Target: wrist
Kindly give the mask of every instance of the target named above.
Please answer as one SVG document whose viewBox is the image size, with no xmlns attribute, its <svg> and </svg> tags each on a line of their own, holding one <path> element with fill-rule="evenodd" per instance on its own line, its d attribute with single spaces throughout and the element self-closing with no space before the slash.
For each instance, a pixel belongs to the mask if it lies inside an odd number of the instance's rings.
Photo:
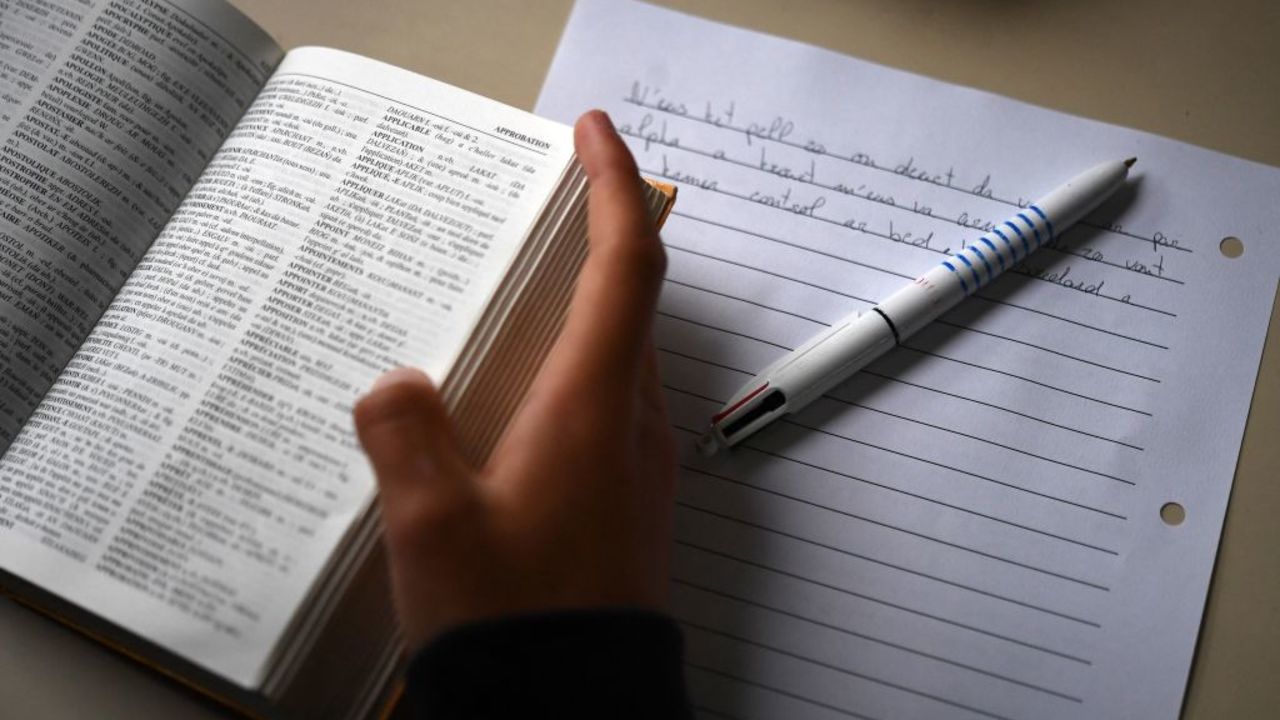
<svg viewBox="0 0 1280 720">
<path fill-rule="evenodd" d="M 683 677 L 683 640 L 678 626 L 668 616 L 651 610 L 623 608 L 599 608 L 511 616 L 461 625 L 442 633 L 416 653 L 408 670 L 412 708 L 419 717 L 468 718 L 506 717 L 513 707 L 524 717 L 616 717 L 675 718 L 690 717 Z"/>
</svg>

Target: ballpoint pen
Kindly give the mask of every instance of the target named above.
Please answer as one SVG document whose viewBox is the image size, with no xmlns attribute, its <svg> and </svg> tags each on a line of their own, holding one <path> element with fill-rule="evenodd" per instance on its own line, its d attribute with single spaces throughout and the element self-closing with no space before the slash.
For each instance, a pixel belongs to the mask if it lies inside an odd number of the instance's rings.
<svg viewBox="0 0 1280 720">
<path fill-rule="evenodd" d="M 847 316 L 761 371 L 730 398 L 698 441 L 698 449 L 706 455 L 738 443 L 780 417 L 795 412 L 815 400 L 1019 262 L 1090 212 L 1122 185 L 1136 158 L 1101 164 L 1081 174 L 998 225 L 868 311 Z"/>
</svg>

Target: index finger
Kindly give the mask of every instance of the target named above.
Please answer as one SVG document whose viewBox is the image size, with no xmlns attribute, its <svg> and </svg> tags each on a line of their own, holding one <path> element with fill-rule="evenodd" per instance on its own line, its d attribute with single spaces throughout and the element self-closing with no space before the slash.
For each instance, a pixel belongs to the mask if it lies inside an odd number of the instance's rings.
<svg viewBox="0 0 1280 720">
<path fill-rule="evenodd" d="M 588 255 L 581 272 L 556 353 L 547 364 L 588 382 L 621 383 L 629 388 L 638 369 L 644 341 L 648 333 L 666 265 L 665 254 L 649 213 L 635 161 L 604 112 L 596 110 L 583 115 L 575 126 L 576 149 L 589 181 Z"/>
</svg>

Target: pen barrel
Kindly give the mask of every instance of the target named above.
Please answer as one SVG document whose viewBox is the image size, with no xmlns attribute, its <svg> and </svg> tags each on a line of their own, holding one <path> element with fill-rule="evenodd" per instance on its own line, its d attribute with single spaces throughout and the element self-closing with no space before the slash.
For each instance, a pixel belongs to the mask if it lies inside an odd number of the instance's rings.
<svg viewBox="0 0 1280 720">
<path fill-rule="evenodd" d="M 1086 171 L 987 231 L 907 286 L 895 292 L 869 312 L 837 323 L 758 374 L 732 398 L 713 420 L 709 436 L 730 445 L 735 444 L 781 415 L 796 412 L 931 322 L 962 300 L 1026 259 L 1033 252 L 1096 208 L 1124 182 L 1130 161 L 1106 163 Z"/>
<path fill-rule="evenodd" d="M 1124 182 L 1128 167 L 1124 162 L 1108 162 L 1087 170 L 1040 199 L 1015 212 L 1009 219 L 993 226 L 975 240 L 965 241 L 962 248 L 938 266 L 877 306 L 893 323 L 901 341 L 932 321 L 964 297 L 975 292 L 1023 261 L 1035 250 L 1050 242 L 1097 207 Z"/>
<path fill-rule="evenodd" d="M 876 306 L 891 325 L 896 334 L 896 341 L 901 342 L 954 306 L 968 294 L 959 272 L 950 269 L 945 263 L 936 267 L 918 278 L 912 283 L 900 289 Z"/>
<path fill-rule="evenodd" d="M 1076 176 L 1032 205 L 1044 213 L 1051 220 L 1054 233 L 1062 233 L 1095 209 L 1122 185 L 1127 175 L 1128 165 L 1119 161 L 1101 164 Z"/>
<path fill-rule="evenodd" d="M 841 325 L 839 329 L 817 342 L 789 362 L 774 375 L 774 384 L 786 394 L 788 412 L 794 412 L 826 393 L 851 375 L 894 347 L 896 339 L 887 323 L 877 314 L 873 312 L 863 314 Z"/>
</svg>

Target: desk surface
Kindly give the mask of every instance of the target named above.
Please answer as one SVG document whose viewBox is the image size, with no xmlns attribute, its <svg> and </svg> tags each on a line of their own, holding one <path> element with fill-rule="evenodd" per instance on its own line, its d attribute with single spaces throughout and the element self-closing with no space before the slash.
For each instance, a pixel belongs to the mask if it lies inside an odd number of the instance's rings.
<svg viewBox="0 0 1280 720">
<path fill-rule="evenodd" d="M 1045 0 L 1033 2 L 918 0 L 791 0 L 788 4 L 758 0 L 669 0 L 663 3 L 711 18 L 785 36 L 934 77 L 992 91 L 1076 114 L 1141 129 L 1273 165 L 1280 163 L 1280 6 L 1266 0 L 1145 0 L 1122 3 Z M 288 47 L 311 44 L 335 46 L 390 62 L 521 107 L 532 107 L 573 0 L 473 0 L 463 3 L 429 3 L 418 0 L 232 0 Z M 1264 717 L 1280 706 L 1280 685 L 1273 670 L 1280 665 L 1280 568 L 1272 553 L 1280 544 L 1280 444 L 1267 440 L 1280 433 L 1280 314 L 1273 315 L 1183 716 L 1189 718 Z M 0 701 L 14 718 L 225 718 L 224 713 L 193 695 L 27 611 L 0 600 Z M 1018 37 L 1018 53 L 996 38 Z"/>
</svg>

